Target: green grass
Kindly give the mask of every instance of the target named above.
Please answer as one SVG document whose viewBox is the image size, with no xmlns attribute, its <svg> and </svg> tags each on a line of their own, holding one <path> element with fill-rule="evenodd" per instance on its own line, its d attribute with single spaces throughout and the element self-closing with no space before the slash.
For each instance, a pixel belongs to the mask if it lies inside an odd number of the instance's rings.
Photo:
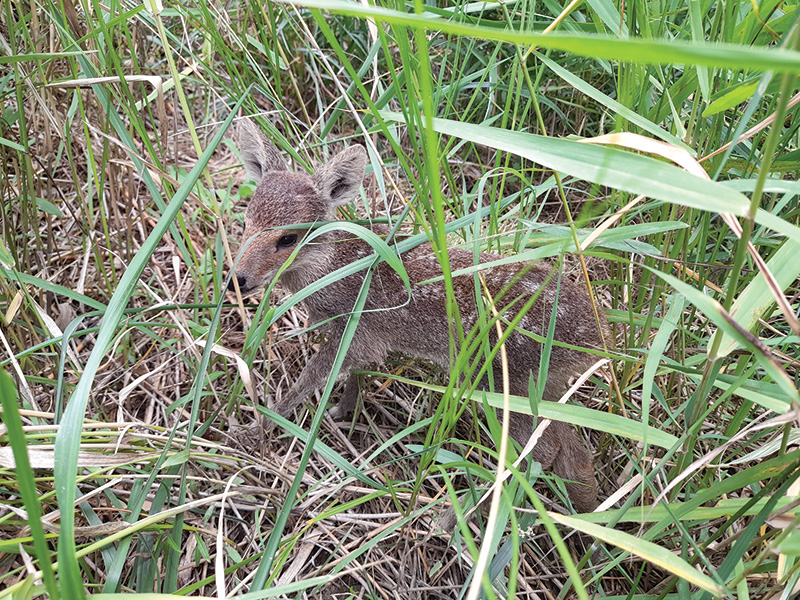
<svg viewBox="0 0 800 600">
<path fill-rule="evenodd" d="M 0 12 L 0 198 L 0 311 L 3 379 L 0 443 L 0 598 L 108 596 L 120 593 L 252 597 L 476 597 L 471 582 L 481 548 L 490 557 L 482 587 L 484 597 L 712 598 L 781 598 L 798 585 L 797 440 L 800 285 L 797 84 L 800 62 L 797 2 L 585 2 L 566 10 L 559 2 L 362 4 L 331 0 L 284 3 L 166 3 L 160 13 L 138 3 L 4 3 Z M 342 214 L 351 220 L 382 218 L 412 234 L 399 249 L 430 241 L 439 252 L 448 288 L 447 246 L 499 252 L 508 262 L 563 257 L 570 277 L 585 273 L 615 329 L 616 347 L 602 353 L 613 361 L 580 389 L 584 405 L 540 406 L 538 414 L 581 425 L 592 446 L 603 499 L 614 495 L 616 506 L 598 514 L 563 516 L 568 503 L 557 477 L 541 473 L 535 488 L 517 471 L 505 481 L 493 531 L 479 512 L 450 536 L 431 534 L 442 508 L 457 498 L 470 507 L 495 482 L 499 423 L 457 418 L 475 411 L 458 382 L 468 362 L 455 355 L 450 375 L 405 357 L 393 357 L 380 373 L 365 373 L 364 405 L 350 431 L 337 428 L 319 410 L 294 422 L 279 420 L 279 441 L 249 429 L 263 409 L 265 395 L 286 391 L 316 347 L 298 295 L 245 306 L 227 304 L 222 293 L 238 248 L 243 209 L 250 193 L 228 130 L 235 116 L 252 116 L 301 169 L 354 142 L 368 147 L 371 170 L 362 193 Z M 577 140 L 628 131 L 680 148 L 691 174 L 633 138 L 633 150 Z M 75 527 L 127 521 L 103 537 Z M 243 358 L 243 366 L 198 341 L 212 341 Z M 460 333 L 478 344 L 487 342 L 486 330 Z M 322 393 L 322 407 L 337 393 L 332 380 Z M 511 398 L 513 409 L 531 410 L 528 398 Z M 258 397 L 248 394 L 241 373 L 252 377 Z M 381 242 L 375 249 L 390 263 L 392 249 Z"/>
</svg>

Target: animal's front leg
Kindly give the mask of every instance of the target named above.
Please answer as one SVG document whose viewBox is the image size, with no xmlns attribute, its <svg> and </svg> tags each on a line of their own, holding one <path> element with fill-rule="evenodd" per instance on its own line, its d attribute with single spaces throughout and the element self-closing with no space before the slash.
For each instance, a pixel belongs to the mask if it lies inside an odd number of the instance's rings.
<svg viewBox="0 0 800 600">
<path fill-rule="evenodd" d="M 280 400 L 270 402 L 270 409 L 288 419 L 296 407 L 316 391 L 324 387 L 331 373 L 338 349 L 338 343 L 325 343 L 318 353 L 311 358 L 293 386 Z M 358 396 L 358 377 L 350 374 L 351 370 L 362 363 L 353 358 L 352 352 L 348 352 L 339 372 L 339 380 L 347 376 L 343 400 L 345 413 L 353 412 Z"/>
<path fill-rule="evenodd" d="M 351 416 L 354 412 L 359 398 L 360 388 L 359 376 L 351 373 L 348 377 L 344 384 L 340 399 L 337 405 L 330 408 L 328 412 L 334 420 Z"/>
<path fill-rule="evenodd" d="M 273 399 L 270 403 L 270 409 L 288 419 L 296 407 L 315 392 L 324 386 L 330 374 L 334 362 L 337 349 L 337 345 L 327 343 L 322 346 L 319 352 L 311 358 L 290 390 L 277 401 Z"/>
</svg>

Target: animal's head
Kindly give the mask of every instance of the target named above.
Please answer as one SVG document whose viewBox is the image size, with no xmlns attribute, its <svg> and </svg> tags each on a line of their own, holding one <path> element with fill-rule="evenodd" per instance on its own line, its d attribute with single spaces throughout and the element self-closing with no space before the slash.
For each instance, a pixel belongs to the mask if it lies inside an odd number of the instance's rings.
<svg viewBox="0 0 800 600">
<path fill-rule="evenodd" d="M 250 240 L 237 266 L 236 275 L 241 293 L 254 292 L 271 281 L 309 230 L 307 226 L 295 229 L 285 226 L 308 224 L 334 220 L 336 208 L 351 201 L 355 196 L 364 176 L 367 159 L 364 147 L 352 146 L 333 157 L 329 162 L 319 167 L 313 175 L 289 171 L 279 151 L 250 120 L 244 120 L 239 131 L 239 146 L 247 172 L 258 184 L 247 206 L 243 242 Z M 335 251 L 328 244 L 326 248 L 310 243 L 295 258 L 289 267 L 293 271 L 301 269 L 316 270 L 325 253 Z"/>
</svg>

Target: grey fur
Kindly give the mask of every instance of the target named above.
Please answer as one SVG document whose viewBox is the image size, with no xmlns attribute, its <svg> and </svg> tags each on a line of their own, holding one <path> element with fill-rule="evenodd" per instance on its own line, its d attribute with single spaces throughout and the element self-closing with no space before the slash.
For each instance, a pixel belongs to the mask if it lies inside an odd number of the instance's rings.
<svg viewBox="0 0 800 600">
<path fill-rule="evenodd" d="M 254 292 L 271 280 L 295 247 L 286 245 L 293 235 L 300 241 L 306 230 L 272 229 L 277 226 L 317 222 L 334 218 L 336 207 L 354 198 L 364 174 L 367 153 L 358 145 L 341 152 L 312 176 L 275 169 L 276 148 L 254 127 L 244 128 L 240 147 L 260 149 L 248 156 L 264 160 L 256 169 L 264 177 L 250 201 L 245 218 L 245 240 L 258 233 L 241 258 L 236 274 L 242 293 Z M 385 262 L 380 264 L 374 274 L 364 311 L 339 375 L 346 380 L 345 393 L 337 408 L 342 415 L 353 411 L 358 395 L 357 377 L 350 372 L 383 362 L 390 351 L 421 358 L 449 371 L 450 361 L 448 322 L 445 307 L 445 292 L 442 283 L 419 285 L 442 274 L 430 245 L 423 244 L 401 256 L 412 283 L 411 298 L 401 280 Z M 328 322 L 319 328 L 327 334 L 327 342 L 310 360 L 291 389 L 270 405 L 273 411 L 289 417 L 296 406 L 323 387 L 329 376 L 348 315 L 352 310 L 364 276 L 364 271 L 341 279 L 305 299 L 312 323 Z M 565 479 L 570 497 L 580 511 L 591 511 L 597 506 L 597 488 L 591 456 L 571 425 L 553 421 L 533 451 L 533 458 Z M 293 294 L 333 271 L 373 252 L 367 243 L 342 231 L 326 233 L 303 247 L 279 281 Z M 601 348 L 603 335 L 610 339 L 605 318 L 598 324 L 584 288 L 562 279 L 558 290 L 555 340 L 578 347 Z M 553 267 L 548 263 L 498 266 L 481 271 L 493 298 L 506 288 L 497 308 L 502 312 L 516 299 L 522 297 L 506 315 L 509 319 L 546 281 Z M 541 344 L 515 331 L 505 344 L 510 366 L 510 393 L 527 397 L 530 373 L 537 374 Z M 569 379 L 595 362 L 590 354 L 556 346 L 552 347 L 544 399 L 558 400 Z M 556 295 L 558 277 L 553 277 L 521 321 L 520 328 L 545 336 Z M 479 317 L 473 275 L 454 278 L 454 292 L 465 331 L 469 331 Z M 532 417 L 514 414 L 511 435 L 523 446 L 532 433 Z M 453 248 L 449 253 L 452 270 L 473 266 L 473 253 Z M 501 371 L 499 355 L 492 366 L 498 390 Z M 496 255 L 480 254 L 480 263 L 498 259 Z M 379 236 L 388 233 L 384 225 L 371 227 Z"/>
</svg>

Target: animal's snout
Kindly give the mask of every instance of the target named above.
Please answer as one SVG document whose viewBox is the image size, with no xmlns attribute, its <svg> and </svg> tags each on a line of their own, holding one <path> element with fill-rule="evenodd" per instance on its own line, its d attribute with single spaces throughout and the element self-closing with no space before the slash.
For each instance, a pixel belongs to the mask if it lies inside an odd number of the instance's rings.
<svg viewBox="0 0 800 600">
<path fill-rule="evenodd" d="M 237 273 L 233 275 L 238 283 L 240 291 L 243 292 L 247 289 L 247 277 L 243 275 Z M 232 277 L 228 284 L 227 291 L 235 291 L 234 278 Z"/>
</svg>

